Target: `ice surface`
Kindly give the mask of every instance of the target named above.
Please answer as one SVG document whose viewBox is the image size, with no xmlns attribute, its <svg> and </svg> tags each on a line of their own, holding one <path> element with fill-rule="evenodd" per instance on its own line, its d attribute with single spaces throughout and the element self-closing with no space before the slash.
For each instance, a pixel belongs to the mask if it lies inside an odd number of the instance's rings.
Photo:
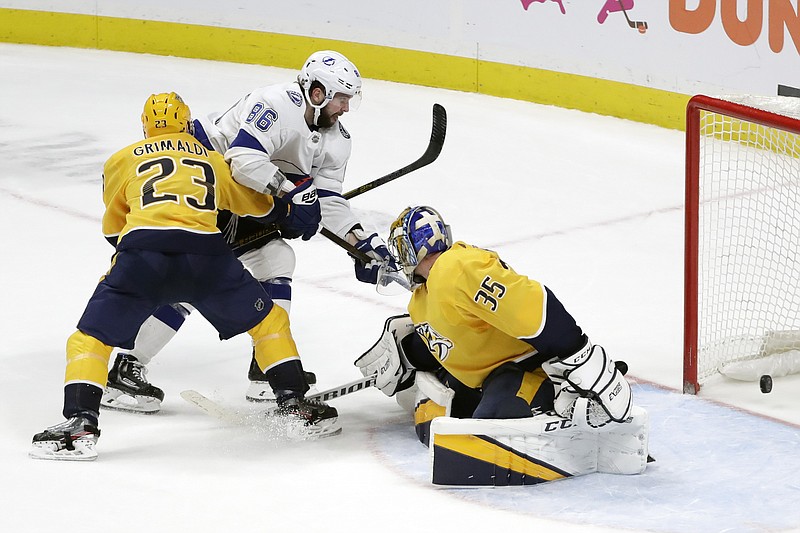
<svg viewBox="0 0 800 533">
<path fill-rule="evenodd" d="M 641 477 L 592 475 L 540 486 L 493 489 L 440 489 L 427 483 L 427 450 L 416 442 L 410 420 L 394 402 L 372 388 L 335 400 L 345 430 L 340 437 L 292 445 L 266 430 L 226 427 L 179 399 L 179 391 L 192 388 L 237 409 L 253 408 L 244 401 L 250 347 L 245 336 L 221 343 L 209 325 L 196 315 L 150 366 L 150 379 L 167 392 L 161 413 L 149 417 L 103 411 L 97 462 L 86 464 L 33 461 L 26 457 L 32 434 L 61 419 L 64 346 L 112 252 L 100 233 L 102 163 L 112 152 L 140 138 L 139 116 L 144 98 L 152 92 L 178 91 L 198 115 L 223 109 L 257 86 L 293 79 L 294 72 L 281 69 L 99 51 L 0 45 L 0 161 L 0 222 L 2 228 L 0 413 L 4 430 L 0 445 L 3 497 L 0 530 L 34 532 L 80 526 L 118 531 L 580 531 L 787 531 L 800 525 L 798 376 L 776 379 L 772 394 L 762 395 L 755 384 L 724 381 L 707 386 L 699 399 L 674 392 L 681 386 L 683 137 L 680 132 L 589 114 L 478 95 L 366 80 L 363 105 L 343 120 L 355 140 L 347 190 L 407 164 L 422 154 L 429 136 L 431 104 L 438 102 L 449 110 L 448 136 L 440 159 L 435 164 L 352 200 L 365 222 L 385 235 L 389 222 L 407 205 L 425 203 L 440 209 L 459 239 L 498 251 L 510 265 L 550 286 L 596 343 L 627 363 L 640 384 L 634 387 L 635 400 L 651 411 L 651 452 L 657 459 Z M 377 339 L 386 316 L 403 311 L 406 296 L 385 297 L 355 280 L 348 256 L 324 238 L 296 244 L 298 260 L 292 312 L 293 330 L 307 368 L 317 373 L 321 389 L 357 378 L 352 361 Z M 751 413 L 711 401 L 730 402 Z"/>
</svg>

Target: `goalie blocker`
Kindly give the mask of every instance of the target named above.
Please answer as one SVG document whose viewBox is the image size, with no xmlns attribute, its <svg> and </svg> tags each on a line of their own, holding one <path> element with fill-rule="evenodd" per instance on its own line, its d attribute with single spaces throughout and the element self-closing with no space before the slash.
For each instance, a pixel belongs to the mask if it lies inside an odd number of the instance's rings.
<svg viewBox="0 0 800 533">
<path fill-rule="evenodd" d="M 600 427 L 583 425 L 550 413 L 522 419 L 459 419 L 448 416 L 454 392 L 441 384 L 432 373 L 416 372 L 415 425 L 420 438 L 430 449 L 432 483 L 438 485 L 463 486 L 501 486 L 530 485 L 598 472 L 629 475 L 644 473 L 648 460 L 648 414 L 643 408 L 633 406 L 625 421 Z"/>
</svg>

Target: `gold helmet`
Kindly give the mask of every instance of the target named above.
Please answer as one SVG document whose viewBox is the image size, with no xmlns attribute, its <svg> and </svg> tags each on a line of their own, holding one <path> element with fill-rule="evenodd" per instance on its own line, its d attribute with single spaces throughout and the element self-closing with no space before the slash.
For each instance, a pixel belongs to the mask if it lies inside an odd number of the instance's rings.
<svg viewBox="0 0 800 533">
<path fill-rule="evenodd" d="M 166 134 L 184 132 L 193 133 L 193 127 L 190 109 L 178 94 L 172 92 L 168 93 L 153 94 L 146 100 L 141 118 L 145 138 Z"/>
</svg>

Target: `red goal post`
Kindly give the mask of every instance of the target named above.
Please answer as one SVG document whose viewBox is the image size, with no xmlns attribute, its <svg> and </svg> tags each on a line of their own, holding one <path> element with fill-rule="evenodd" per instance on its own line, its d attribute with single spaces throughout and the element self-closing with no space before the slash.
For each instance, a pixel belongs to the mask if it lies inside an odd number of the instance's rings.
<svg viewBox="0 0 800 533">
<path fill-rule="evenodd" d="M 800 99 L 787 97 L 712 97 L 700 95 L 692 97 L 687 106 L 686 122 L 684 340 L 683 387 L 685 393 L 697 393 L 702 384 L 721 372 L 737 379 L 757 380 L 760 373 L 780 372 L 773 359 L 786 353 L 800 366 L 800 295 Z M 761 364 L 772 361 L 772 366 Z"/>
</svg>

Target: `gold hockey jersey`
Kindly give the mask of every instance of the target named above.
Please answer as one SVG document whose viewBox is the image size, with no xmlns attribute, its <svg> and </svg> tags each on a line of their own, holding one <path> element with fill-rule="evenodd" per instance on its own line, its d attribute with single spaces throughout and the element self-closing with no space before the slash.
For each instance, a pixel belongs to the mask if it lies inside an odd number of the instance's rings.
<svg viewBox="0 0 800 533">
<path fill-rule="evenodd" d="M 103 185 L 103 198 L 106 209 L 102 221 L 102 230 L 107 239 L 117 242 L 117 248 L 136 247 L 176 252 L 209 253 L 223 253 L 226 248 L 222 239 L 198 238 L 219 233 L 216 223 L 218 209 L 226 209 L 242 216 L 266 217 L 274 207 L 273 198 L 238 184 L 233 180 L 228 165 L 219 153 L 207 150 L 189 133 L 176 133 L 147 138 L 122 149 L 110 157 L 104 166 Z"/>
<path fill-rule="evenodd" d="M 503 363 L 522 360 L 537 353 L 530 344 L 520 339 L 535 337 L 544 326 L 546 303 L 546 291 L 540 283 L 517 273 L 503 262 L 496 253 L 457 241 L 452 247 L 437 258 L 426 282 L 414 291 L 408 309 L 417 331 L 431 352 L 448 372 L 467 386 L 478 388 L 492 371 Z"/>
</svg>

